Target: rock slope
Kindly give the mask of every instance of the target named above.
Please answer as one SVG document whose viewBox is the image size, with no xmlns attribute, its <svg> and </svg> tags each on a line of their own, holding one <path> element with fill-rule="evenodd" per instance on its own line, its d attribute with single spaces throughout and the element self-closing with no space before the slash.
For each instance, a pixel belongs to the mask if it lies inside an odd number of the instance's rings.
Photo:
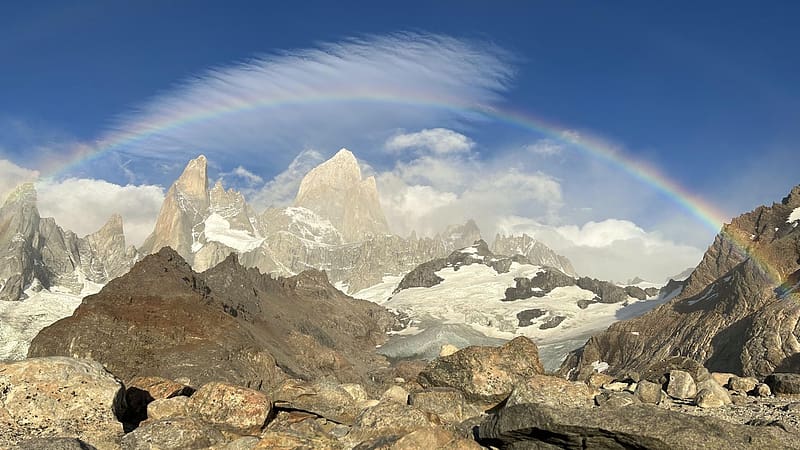
<svg viewBox="0 0 800 450">
<path fill-rule="evenodd" d="M 792 214 L 800 208 L 800 185 L 779 203 L 761 207 L 734 219 L 726 225 L 706 252 L 702 261 L 682 285 L 682 292 L 669 302 L 641 317 L 614 324 L 606 331 L 591 338 L 583 348 L 572 354 L 561 369 L 563 373 L 576 377 L 584 377 L 590 373 L 592 364 L 609 364 L 611 373 L 636 370 L 672 356 L 685 356 L 702 362 L 713 370 L 763 377 L 775 371 L 792 371 L 800 369 L 800 335 L 797 330 L 800 323 L 800 298 L 797 281 L 800 277 L 800 220 L 792 220 Z"/>
<path fill-rule="evenodd" d="M 256 388 L 272 387 L 286 375 L 308 379 L 330 374 L 341 381 L 367 382 L 386 361 L 373 352 L 395 320 L 384 309 L 369 302 L 354 300 L 337 291 L 320 271 L 307 271 L 293 277 L 274 279 L 253 269 L 244 269 L 233 255 L 219 265 L 201 274 L 196 273 L 175 251 L 165 248 L 137 263 L 129 273 L 108 283 L 100 293 L 86 298 L 72 315 L 42 330 L 31 343 L 28 357 L 49 356 L 72 356 L 97 360 L 126 380 L 139 376 L 185 377 L 194 383 L 221 380 Z"/>
</svg>

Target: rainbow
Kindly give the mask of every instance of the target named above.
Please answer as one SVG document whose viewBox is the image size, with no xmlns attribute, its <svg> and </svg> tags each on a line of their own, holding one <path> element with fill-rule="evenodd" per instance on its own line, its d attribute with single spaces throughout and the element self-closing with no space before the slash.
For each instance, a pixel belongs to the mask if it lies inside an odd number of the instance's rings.
<svg viewBox="0 0 800 450">
<path fill-rule="evenodd" d="M 316 95 L 312 97 L 293 96 L 265 99 L 232 100 L 211 109 L 173 115 L 149 122 L 140 121 L 133 126 L 113 133 L 91 146 L 80 146 L 69 159 L 49 175 L 53 177 L 66 172 L 72 168 L 89 163 L 107 153 L 128 147 L 182 127 L 209 121 L 222 116 L 257 110 L 312 104 L 342 102 L 380 102 L 408 106 L 435 108 L 451 111 L 462 116 L 495 120 L 526 130 L 532 131 L 558 142 L 566 144 L 623 172 L 667 197 L 712 231 L 723 233 L 743 254 L 748 255 L 775 284 L 780 284 L 782 277 L 769 263 L 751 252 L 749 240 L 727 233 L 723 225 L 727 219 L 722 212 L 699 196 L 690 192 L 654 167 L 625 154 L 622 150 L 599 139 L 588 135 L 575 136 L 570 129 L 529 113 L 505 107 L 500 108 L 465 103 L 457 99 L 431 96 L 423 97 L 411 92 L 393 92 L 389 94 L 379 94 L 355 90 L 344 94 Z"/>
</svg>

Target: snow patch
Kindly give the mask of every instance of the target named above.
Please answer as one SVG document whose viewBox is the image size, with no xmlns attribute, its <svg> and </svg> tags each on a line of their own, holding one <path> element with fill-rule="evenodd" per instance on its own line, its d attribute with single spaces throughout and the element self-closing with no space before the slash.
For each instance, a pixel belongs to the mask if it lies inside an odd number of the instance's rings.
<svg viewBox="0 0 800 450">
<path fill-rule="evenodd" d="M 796 208 L 795 208 L 789 216 L 786 223 L 790 223 L 800 221 L 800 207 Z"/>
<path fill-rule="evenodd" d="M 601 373 L 609 369 L 610 365 L 606 362 L 597 360 L 598 361 L 594 361 L 591 365 L 596 372 Z"/>
<path fill-rule="evenodd" d="M 204 235 L 207 241 L 212 241 L 220 243 L 241 253 L 245 253 L 253 250 L 259 247 L 264 242 L 265 238 L 258 238 L 245 231 L 232 229 L 230 223 L 224 218 L 216 213 L 212 213 L 205 221 Z M 195 248 L 195 244 L 193 244 L 193 249 Z"/>
</svg>

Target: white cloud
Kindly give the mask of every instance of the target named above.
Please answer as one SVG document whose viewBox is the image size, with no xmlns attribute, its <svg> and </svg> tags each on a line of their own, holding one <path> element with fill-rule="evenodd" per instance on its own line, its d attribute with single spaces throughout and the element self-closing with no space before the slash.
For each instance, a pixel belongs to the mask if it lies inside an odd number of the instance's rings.
<svg viewBox="0 0 800 450">
<path fill-rule="evenodd" d="M 297 156 L 296 156 L 287 169 L 280 173 L 267 183 L 259 190 L 249 196 L 251 204 L 259 211 L 269 207 L 278 207 L 288 205 L 292 203 L 296 195 L 303 177 L 312 169 L 324 161 L 325 159 L 321 153 L 312 149 L 301 151 Z"/>
<path fill-rule="evenodd" d="M 551 139 L 541 139 L 530 145 L 525 146 L 525 150 L 531 153 L 544 156 L 552 156 L 560 154 L 564 150 L 564 146 L 560 143 Z"/>
<path fill-rule="evenodd" d="M 4 159 L 0 159 L 0 205 L 4 202 L 8 194 L 17 186 L 22 183 L 36 180 L 39 175 L 38 171 L 26 169 L 15 164 L 10 161 Z"/>
<path fill-rule="evenodd" d="M 424 129 L 419 132 L 395 135 L 388 139 L 385 145 L 388 150 L 393 151 L 399 151 L 408 149 L 417 150 L 426 150 L 436 154 L 467 153 L 475 146 L 474 142 L 466 136 L 449 129 L 441 128 L 434 128 L 432 129 Z"/>
<path fill-rule="evenodd" d="M 164 192 L 160 187 L 147 185 L 135 186 L 121 186 L 101 180 L 72 178 L 57 182 L 43 181 L 37 182 L 38 207 L 42 217 L 54 217 L 60 226 L 81 236 L 94 232 L 103 226 L 112 214 L 117 213 L 123 217 L 125 233 L 128 244 L 140 245 L 152 231 L 164 197 Z"/>
<path fill-rule="evenodd" d="M 220 173 L 219 175 L 221 178 L 230 177 L 237 177 L 243 180 L 246 184 L 250 186 L 258 184 L 262 184 L 264 182 L 263 178 L 246 169 L 241 165 L 229 172 Z"/>
<path fill-rule="evenodd" d="M 504 233 L 511 234 L 528 233 L 570 259 L 579 274 L 592 276 L 597 278 L 624 282 L 637 276 L 655 282 L 663 282 L 667 276 L 679 273 L 689 267 L 694 267 L 701 259 L 703 251 L 694 247 L 674 242 L 665 238 L 658 231 L 647 231 L 632 222 L 626 220 L 610 219 L 597 222 L 588 222 L 583 225 L 549 226 L 527 218 L 516 216 L 508 216 L 499 220 L 499 226 Z"/>
</svg>

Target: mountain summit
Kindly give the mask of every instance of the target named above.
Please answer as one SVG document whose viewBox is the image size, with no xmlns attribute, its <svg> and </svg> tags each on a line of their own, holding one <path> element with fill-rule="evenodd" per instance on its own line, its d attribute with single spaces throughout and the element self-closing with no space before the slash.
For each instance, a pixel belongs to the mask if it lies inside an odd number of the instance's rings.
<svg viewBox="0 0 800 450">
<path fill-rule="evenodd" d="M 339 231 L 347 242 L 358 242 L 371 235 L 389 234 L 389 228 L 380 204 L 376 182 L 373 176 L 363 179 L 358 162 L 352 152 L 343 148 L 331 158 L 310 171 L 302 180 L 294 205 L 308 209 L 329 220 Z"/>
</svg>

